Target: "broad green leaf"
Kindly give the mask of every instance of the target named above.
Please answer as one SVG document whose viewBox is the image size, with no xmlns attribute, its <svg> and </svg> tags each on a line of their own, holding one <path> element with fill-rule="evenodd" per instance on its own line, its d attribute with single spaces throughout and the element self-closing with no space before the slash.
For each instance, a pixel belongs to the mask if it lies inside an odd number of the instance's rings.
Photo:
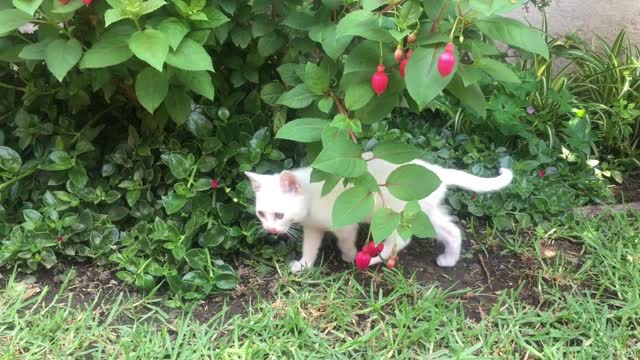
<svg viewBox="0 0 640 360">
<path fill-rule="evenodd" d="M 150 67 L 147 67 L 138 74 L 135 85 L 136 95 L 138 99 L 143 106 L 149 113 L 153 113 L 157 107 L 161 104 L 167 95 L 168 91 L 168 81 L 166 75 Z"/>
<path fill-rule="evenodd" d="M 206 250 L 199 248 L 189 250 L 185 253 L 184 257 L 188 264 L 195 269 L 202 270 L 206 266 L 210 265 L 207 254 Z"/>
<path fill-rule="evenodd" d="M 311 63 L 307 63 L 305 69 L 304 83 L 311 92 L 317 95 L 321 95 L 328 90 L 330 83 L 330 79 L 328 74 L 315 64 Z"/>
<path fill-rule="evenodd" d="M 99 68 L 111 66 L 119 64 L 131 58 L 133 54 L 129 48 L 128 41 L 130 35 L 126 29 L 118 28 L 105 33 L 84 55 L 79 65 L 80 69 L 89 68 Z"/>
<path fill-rule="evenodd" d="M 163 20 L 158 26 L 158 30 L 165 34 L 168 41 L 172 49 L 176 50 L 185 36 L 189 33 L 190 29 L 188 23 L 182 20 L 173 17 Z"/>
<path fill-rule="evenodd" d="M 349 36 L 359 36 L 369 40 L 386 43 L 393 42 L 394 40 L 387 30 L 387 27 L 391 21 L 388 17 L 380 16 L 364 10 L 356 10 L 343 17 L 338 24 L 336 30 L 336 37 Z"/>
<path fill-rule="evenodd" d="M 145 0 L 141 5 L 140 9 L 137 13 L 140 15 L 143 15 L 151 13 L 165 5 L 167 3 L 163 0 Z"/>
<path fill-rule="evenodd" d="M 506 64 L 490 58 L 484 58 L 476 59 L 474 66 L 488 74 L 495 79 L 499 81 L 505 82 L 520 83 L 520 80 L 510 67 Z"/>
<path fill-rule="evenodd" d="M 423 0 L 423 7 L 425 12 L 430 20 L 434 21 L 439 18 L 447 19 L 450 15 L 455 14 L 455 1 L 447 0 Z"/>
<path fill-rule="evenodd" d="M 358 83 L 347 88 L 345 99 L 345 106 L 350 110 L 355 110 L 359 109 L 363 107 L 374 97 L 374 93 L 371 87 L 371 83 Z"/>
<path fill-rule="evenodd" d="M 215 284 L 219 289 L 226 290 L 230 290 L 235 288 L 239 284 L 240 280 L 235 274 L 226 272 L 224 273 L 219 273 L 215 275 Z"/>
<path fill-rule="evenodd" d="M 61 82 L 69 71 L 76 65 L 81 58 L 83 53 L 82 46 L 78 40 L 74 39 L 64 40 L 59 38 L 48 45 L 45 51 L 45 61 L 49 69 L 56 78 Z"/>
<path fill-rule="evenodd" d="M 460 100 L 462 104 L 468 107 L 483 118 L 486 117 L 486 104 L 485 97 L 479 85 L 477 84 L 473 84 L 465 87 L 462 79 L 459 74 L 455 74 L 447 89 L 449 91 Z"/>
<path fill-rule="evenodd" d="M 31 15 L 21 10 L 15 9 L 9 9 L 0 11 L 0 34 L 6 33 L 16 29 L 22 25 L 28 22 L 32 19 Z"/>
<path fill-rule="evenodd" d="M 42 4 L 43 0 L 12 0 L 12 3 L 16 8 L 21 10 L 31 15 L 35 15 L 34 14 L 40 5 Z"/>
<path fill-rule="evenodd" d="M 274 32 L 273 32 L 259 38 L 258 43 L 258 53 L 263 57 L 268 57 L 274 54 L 283 47 L 286 43 L 285 39 L 281 36 Z"/>
<path fill-rule="evenodd" d="M 401 215 L 388 208 L 380 208 L 373 216 L 371 222 L 371 227 L 370 227 L 373 239 L 377 245 L 391 235 L 400 223 Z"/>
<path fill-rule="evenodd" d="M 321 192 L 321 196 L 325 196 L 331 192 L 339 182 L 340 178 L 332 174 L 327 174 L 327 177 L 325 178 Z"/>
<path fill-rule="evenodd" d="M 221 11 L 214 5 L 210 5 L 203 9 L 203 11 L 207 17 L 207 23 L 206 27 L 210 29 L 215 29 L 226 23 L 231 20 Z"/>
<path fill-rule="evenodd" d="M 319 110 L 326 114 L 328 114 L 331 110 L 333 106 L 334 102 L 334 100 L 329 96 L 327 96 L 320 100 L 319 100 L 317 105 Z"/>
<path fill-rule="evenodd" d="M 436 234 L 435 230 L 431 222 L 428 217 L 424 212 L 420 211 L 413 216 L 410 223 L 411 227 L 411 232 L 416 236 L 420 238 L 435 238 Z"/>
<path fill-rule="evenodd" d="M 464 9 L 469 8 L 475 10 L 479 12 L 483 15 L 487 16 L 495 14 L 507 13 L 520 8 L 528 1 L 526 0 L 462 0 L 461 5 Z"/>
<path fill-rule="evenodd" d="M 300 118 L 287 123 L 278 131 L 276 138 L 289 140 L 306 143 L 320 141 L 321 139 L 324 128 L 329 124 L 328 120 L 313 118 Z"/>
<path fill-rule="evenodd" d="M 362 8 L 367 11 L 370 12 L 376 9 L 388 4 L 388 0 L 363 0 L 362 3 Z"/>
<path fill-rule="evenodd" d="M 465 87 L 476 83 L 483 78 L 483 73 L 476 67 L 472 65 L 462 64 L 459 67 L 457 72 L 462 78 Z"/>
<path fill-rule="evenodd" d="M 295 86 L 301 83 L 301 79 L 297 76 L 296 69 L 298 66 L 298 64 L 287 63 L 279 66 L 276 70 L 279 73 L 280 77 L 285 84 L 291 86 Z"/>
<path fill-rule="evenodd" d="M 375 101 L 370 101 L 363 107 L 357 110 L 355 114 L 357 118 L 362 119 L 364 124 L 371 124 L 379 121 L 387 117 L 400 103 L 400 96 L 394 93 L 389 89 L 383 95 L 375 98 Z M 390 81 L 390 89 L 392 82 L 394 81 Z M 393 79 L 393 75 L 389 78 Z"/>
<path fill-rule="evenodd" d="M 19 54 L 20 58 L 28 60 L 44 60 L 46 56 L 45 54 L 46 50 L 49 45 L 53 40 L 49 39 L 34 43 L 33 43 L 24 47 Z"/>
<path fill-rule="evenodd" d="M 323 149 L 313 163 L 313 167 L 340 177 L 346 177 L 351 178 L 363 175 L 367 170 L 367 166 L 366 161 L 361 158 L 361 147 L 357 144 L 353 143 L 349 138 L 340 137 L 336 137 L 333 141 L 325 145 Z"/>
<path fill-rule="evenodd" d="M 104 16 L 105 20 L 105 27 L 109 27 L 112 24 L 121 20 L 126 19 L 130 17 L 125 11 L 126 10 L 116 9 L 110 9 L 105 12 Z"/>
<path fill-rule="evenodd" d="M 374 195 L 366 189 L 361 187 L 351 187 L 342 192 L 335 202 L 332 211 L 332 225 L 334 229 L 357 223 L 367 218 L 373 210 L 375 202 Z"/>
<path fill-rule="evenodd" d="M 170 116 L 177 125 L 181 125 L 186 122 L 191 112 L 191 97 L 187 95 L 183 89 L 179 88 L 171 88 L 168 94 L 164 100 L 165 107 Z"/>
<path fill-rule="evenodd" d="M 196 93 L 201 95 L 210 100 L 213 100 L 215 95 L 215 89 L 211 77 L 209 73 L 205 71 L 187 71 L 177 70 L 175 74 L 181 83 L 188 89 Z"/>
<path fill-rule="evenodd" d="M 325 53 L 332 59 L 336 60 L 345 50 L 351 42 L 354 36 L 338 36 L 336 33 L 337 25 L 333 23 L 328 23 L 330 24 L 325 24 L 322 28 L 320 36 L 320 42 Z"/>
<path fill-rule="evenodd" d="M 261 98 L 267 105 L 274 106 L 279 98 L 285 90 L 280 82 L 275 81 L 265 85 L 262 89 L 260 93 Z"/>
<path fill-rule="evenodd" d="M 0 168 L 10 173 L 15 173 L 21 168 L 22 164 L 22 160 L 20 156 L 16 151 L 9 147 L 5 146 L 0 146 Z"/>
<path fill-rule="evenodd" d="M 138 58 L 146 62 L 159 71 L 162 71 L 163 65 L 167 57 L 169 50 L 169 44 L 166 36 L 162 32 L 152 29 L 148 29 L 143 31 L 138 31 L 132 35 L 129 41 L 129 48 Z"/>
<path fill-rule="evenodd" d="M 389 142 L 384 142 L 377 145 L 373 148 L 373 156 L 395 164 L 404 164 L 421 157 L 423 152 L 412 145 L 397 141 L 391 141 Z"/>
<path fill-rule="evenodd" d="M 88 177 L 85 168 L 81 166 L 76 165 L 75 167 L 71 168 L 68 172 L 69 179 L 70 179 L 73 184 L 79 188 L 81 188 L 85 186 L 88 180 Z"/>
<path fill-rule="evenodd" d="M 424 167 L 416 164 L 407 164 L 396 168 L 388 177 L 385 184 L 390 193 L 399 200 L 407 201 L 420 200 L 426 197 L 439 187 L 441 183 L 440 179 L 432 172 Z"/>
<path fill-rule="evenodd" d="M 477 19 L 476 24 L 480 31 L 492 38 L 540 55 L 547 59 L 549 58 L 549 52 L 544 33 L 520 22 L 516 20 L 509 18 L 497 16 L 493 16 L 481 19 Z"/>
<path fill-rule="evenodd" d="M 198 43 L 188 38 L 183 39 L 178 48 L 175 52 L 169 52 L 165 62 L 179 69 L 190 71 L 213 71 L 213 66 L 211 58 L 205 49 Z"/>
<path fill-rule="evenodd" d="M 408 63 L 406 69 L 406 80 L 407 90 L 420 109 L 424 109 L 448 84 L 451 80 L 456 71 L 455 67 L 451 74 L 444 78 L 438 73 L 437 66 L 438 57 L 444 52 L 444 47 L 440 46 L 436 48 L 416 48 Z"/>
<path fill-rule="evenodd" d="M 282 94 L 276 103 L 282 105 L 295 109 L 299 109 L 304 108 L 311 104 L 315 97 L 313 93 L 309 91 L 305 84 L 299 84 L 291 90 Z"/>
<path fill-rule="evenodd" d="M 40 223 L 43 217 L 41 213 L 35 210 L 31 209 L 26 209 L 24 210 L 23 211 L 23 216 L 26 222 L 27 221 L 36 224 Z"/>
</svg>

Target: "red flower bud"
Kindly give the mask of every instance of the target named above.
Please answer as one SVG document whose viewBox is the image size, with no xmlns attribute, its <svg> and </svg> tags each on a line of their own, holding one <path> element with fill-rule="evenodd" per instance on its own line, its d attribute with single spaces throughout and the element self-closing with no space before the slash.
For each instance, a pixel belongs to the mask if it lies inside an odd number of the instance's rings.
<svg viewBox="0 0 640 360">
<path fill-rule="evenodd" d="M 366 253 L 363 251 L 361 251 L 357 253 L 355 260 L 355 264 L 357 268 L 363 271 L 368 267 L 371 261 L 371 257 Z"/>
<path fill-rule="evenodd" d="M 394 54 L 395 61 L 399 63 L 401 62 L 404 56 L 404 53 L 401 47 L 399 46 L 398 46 Z"/>
<path fill-rule="evenodd" d="M 211 181 L 211 188 L 215 189 L 219 187 L 220 185 L 220 184 L 217 180 L 213 179 Z"/>
<path fill-rule="evenodd" d="M 382 251 L 384 249 L 384 245 L 385 244 L 381 243 L 377 246 L 376 247 L 375 242 L 371 241 L 370 243 L 364 246 L 362 251 L 368 254 L 369 256 L 374 257 L 378 256 Z"/>
<path fill-rule="evenodd" d="M 94 0 L 82 0 L 82 2 L 83 2 L 85 6 L 89 6 L 92 2 Z"/>
<path fill-rule="evenodd" d="M 407 36 L 407 43 L 414 43 L 416 41 L 417 37 L 417 36 L 416 32 L 414 32 Z"/>
<path fill-rule="evenodd" d="M 58 236 L 56 239 L 56 241 L 60 243 L 63 242 L 63 238 L 62 236 Z"/>
<path fill-rule="evenodd" d="M 408 56 L 407 58 L 403 59 L 401 63 L 400 64 L 400 74 L 403 79 L 405 78 L 405 73 L 407 64 L 409 60 Z"/>
<path fill-rule="evenodd" d="M 539 169 L 538 172 L 538 174 L 541 179 L 544 178 L 545 174 L 545 171 L 543 169 Z"/>
<path fill-rule="evenodd" d="M 381 64 L 377 67 L 377 72 L 372 75 L 371 82 L 372 88 L 377 95 L 380 96 L 386 91 L 389 81 L 388 75 L 384 72 L 385 67 Z"/>
<path fill-rule="evenodd" d="M 449 75 L 453 70 L 455 66 L 456 60 L 454 52 L 453 44 L 449 42 L 446 46 L 445 50 L 439 57 L 437 66 L 440 74 L 443 78 Z"/>
<path fill-rule="evenodd" d="M 397 256 L 391 256 L 388 260 L 388 261 L 386 265 L 389 269 L 393 269 L 395 266 L 397 258 Z"/>
</svg>

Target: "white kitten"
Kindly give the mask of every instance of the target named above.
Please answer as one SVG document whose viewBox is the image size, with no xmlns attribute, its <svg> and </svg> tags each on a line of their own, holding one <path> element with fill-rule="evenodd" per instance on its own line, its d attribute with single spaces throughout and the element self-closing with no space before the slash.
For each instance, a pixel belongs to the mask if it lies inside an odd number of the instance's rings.
<svg viewBox="0 0 640 360">
<path fill-rule="evenodd" d="M 354 261 L 357 250 L 355 246 L 358 224 L 336 229 L 332 227 L 332 211 L 335 200 L 345 189 L 341 181 L 327 196 L 321 197 L 322 182 L 310 183 L 311 168 L 301 168 L 291 171 L 284 171 L 279 174 L 263 175 L 246 172 L 256 194 L 256 213 L 265 230 L 273 234 L 286 233 L 292 224 L 297 223 L 303 225 L 303 251 L 301 260 L 291 263 L 291 270 L 295 272 L 314 265 L 324 233 L 330 231 L 336 235 L 343 260 L 349 262 Z M 493 178 L 481 178 L 459 170 L 447 169 L 416 159 L 410 163 L 421 165 L 435 173 L 442 182 L 441 186 L 427 197 L 419 201 L 421 208 L 428 216 L 437 234 L 437 240 L 444 244 L 446 250 L 437 259 L 438 266 L 451 267 L 455 265 L 460 257 L 461 243 L 461 232 L 453 222 L 443 205 L 447 187 L 454 186 L 477 192 L 488 192 L 500 190 L 512 182 L 512 171 L 507 169 L 500 169 L 500 176 Z M 384 183 L 391 172 L 399 166 L 379 159 L 373 159 L 367 162 L 369 171 L 379 183 Z M 385 246 L 380 256 L 372 259 L 371 264 L 376 264 L 389 257 L 395 242 L 398 251 L 406 246 L 411 239 L 404 240 L 395 232 L 385 240 Z M 393 197 L 385 187 L 381 187 L 381 193 L 386 206 L 397 212 L 402 212 L 406 203 Z M 374 212 L 382 206 L 383 201 L 376 201 Z M 362 158 L 371 159 L 372 153 L 365 153 Z"/>
</svg>

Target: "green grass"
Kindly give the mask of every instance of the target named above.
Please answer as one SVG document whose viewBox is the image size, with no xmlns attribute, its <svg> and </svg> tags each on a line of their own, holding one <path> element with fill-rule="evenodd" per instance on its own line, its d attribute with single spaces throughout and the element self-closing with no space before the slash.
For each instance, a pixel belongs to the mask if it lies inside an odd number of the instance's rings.
<svg viewBox="0 0 640 360">
<path fill-rule="evenodd" d="M 302 275 L 282 274 L 273 298 L 259 300 L 249 308 L 247 315 L 227 316 L 227 307 L 206 323 L 195 320 L 188 312 L 168 314 L 157 307 L 158 299 L 141 299 L 124 294 L 106 303 L 95 302 L 76 310 L 65 301 L 66 291 L 58 293 L 58 305 L 45 305 L 46 290 L 25 300 L 26 286 L 12 279 L 4 290 L 0 290 L 0 359 L 90 358 L 165 359 L 450 359 L 494 358 L 517 359 L 634 359 L 640 357 L 640 234 L 638 215 L 607 214 L 602 217 L 556 227 L 553 231 L 532 231 L 506 236 L 497 234 L 481 241 L 526 259 L 529 283 L 518 289 L 506 289 L 495 295 L 495 304 L 485 310 L 482 319 L 464 307 L 476 293 L 443 289 L 436 284 L 419 284 L 395 271 L 380 268 L 368 276 L 355 272 L 329 273 L 315 269 Z M 558 248 L 557 256 L 545 259 L 543 247 Z M 526 300 L 532 297 L 542 300 L 538 306 Z M 570 248 L 560 246 L 568 241 L 575 245 Z"/>
</svg>

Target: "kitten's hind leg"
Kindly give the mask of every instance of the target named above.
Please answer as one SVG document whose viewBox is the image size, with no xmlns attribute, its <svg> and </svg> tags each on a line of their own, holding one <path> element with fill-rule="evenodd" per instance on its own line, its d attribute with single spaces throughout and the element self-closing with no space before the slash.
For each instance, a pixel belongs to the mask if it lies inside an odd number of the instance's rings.
<svg viewBox="0 0 640 360">
<path fill-rule="evenodd" d="M 394 245 L 394 243 L 396 247 L 396 251 L 400 251 L 410 243 L 410 239 L 404 240 L 394 231 L 391 236 L 388 237 L 384 242 L 384 246 L 383 250 L 380 255 L 371 259 L 370 265 L 377 264 L 387 260 L 391 254 Z"/>
<path fill-rule="evenodd" d="M 437 236 L 437 240 L 443 244 L 445 248 L 444 253 L 438 256 L 436 260 L 437 264 L 441 267 L 454 267 L 460 258 L 461 248 L 461 231 L 454 223 L 447 219 L 438 219 L 432 220 Z"/>
<path fill-rule="evenodd" d="M 333 231 L 337 238 L 337 244 L 341 252 L 342 259 L 346 262 L 354 262 L 357 251 L 356 245 L 355 245 L 357 236 L 358 228 L 358 224 L 350 226 L 344 227 Z"/>
</svg>

